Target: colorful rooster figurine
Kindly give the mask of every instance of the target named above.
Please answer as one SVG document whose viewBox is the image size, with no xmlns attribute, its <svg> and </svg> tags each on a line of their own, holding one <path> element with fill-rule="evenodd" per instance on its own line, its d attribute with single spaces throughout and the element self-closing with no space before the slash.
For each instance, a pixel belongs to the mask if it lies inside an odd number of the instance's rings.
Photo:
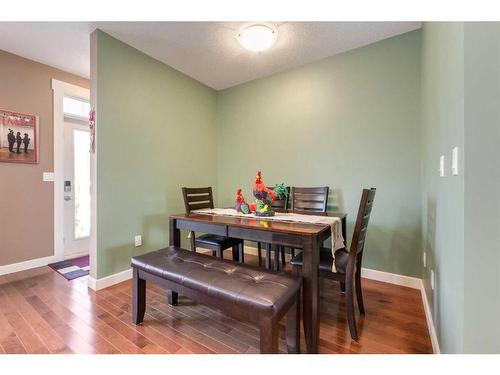
<svg viewBox="0 0 500 375">
<path fill-rule="evenodd" d="M 261 171 L 258 171 L 255 180 L 253 187 L 253 194 L 257 200 L 257 205 L 255 213 L 258 216 L 274 216 L 274 212 L 271 205 L 276 199 L 276 195 L 272 189 L 267 188 L 265 184 L 262 181 Z"/>
<path fill-rule="evenodd" d="M 241 192 L 241 188 L 237 189 L 235 205 L 235 210 L 244 214 L 248 214 L 250 213 L 250 209 L 248 204 L 246 202 Z"/>
</svg>

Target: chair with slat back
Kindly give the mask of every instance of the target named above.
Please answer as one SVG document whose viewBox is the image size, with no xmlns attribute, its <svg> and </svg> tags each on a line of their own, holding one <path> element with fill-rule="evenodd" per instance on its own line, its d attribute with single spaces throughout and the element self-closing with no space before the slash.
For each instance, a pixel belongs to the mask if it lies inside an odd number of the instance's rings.
<svg viewBox="0 0 500 375">
<path fill-rule="evenodd" d="M 288 210 L 290 194 L 290 188 L 291 187 L 287 186 L 288 195 L 282 199 L 277 199 L 272 203 L 272 207 L 274 211 L 279 212 L 285 212 Z M 277 270 L 279 269 L 279 263 L 278 256 L 281 252 L 282 260 L 282 264 L 285 265 L 285 252 L 284 247 L 280 247 L 275 250 L 274 269 Z M 271 268 L 271 261 L 270 263 L 271 256 L 271 252 L 272 248 L 271 244 L 266 244 L 266 268 L 269 269 Z M 259 266 L 262 266 L 262 243 L 258 242 L 257 245 L 258 258 Z M 271 191 L 274 189 L 270 187 Z"/>
<path fill-rule="evenodd" d="M 191 249 L 195 252 L 197 247 L 201 247 L 211 250 L 213 255 L 223 258 L 223 251 L 232 247 L 232 252 L 233 260 L 244 261 L 243 246 L 243 240 L 224 236 L 210 234 L 206 234 L 196 237 L 195 232 L 190 232 Z M 186 212 L 187 213 L 201 209 L 213 209 L 214 207 L 212 189 L 211 187 L 196 188 L 191 188 L 183 187 L 182 190 Z"/>
<path fill-rule="evenodd" d="M 346 294 L 346 306 L 347 318 L 352 339 L 358 341 L 358 335 L 354 307 L 354 294 L 356 294 L 358 308 L 361 315 L 365 315 L 365 311 L 362 294 L 361 275 L 362 258 L 368 225 L 376 192 L 375 188 L 363 189 L 349 253 L 345 248 L 336 251 L 333 258 L 331 249 L 322 248 L 320 252 L 319 270 L 320 276 L 338 281 L 341 286 L 341 290 Z M 295 274 L 299 274 L 303 263 L 302 252 L 292 259 L 292 269 Z M 335 262 L 336 272 L 331 271 Z"/>
<path fill-rule="evenodd" d="M 290 196 L 291 208 L 292 212 L 301 214 L 320 215 L 327 215 L 327 206 L 329 190 L 328 186 L 323 187 L 292 187 Z M 281 256 L 282 258 L 282 263 L 285 264 L 285 248 L 283 248 Z M 295 255 L 295 249 L 291 247 L 290 251 L 292 259 Z"/>
<path fill-rule="evenodd" d="M 200 188 L 191 188 L 183 187 L 182 190 L 184 198 L 186 213 L 189 213 L 194 210 L 202 209 L 206 209 L 208 208 L 213 209 L 214 207 L 212 191 L 212 187 Z"/>
<path fill-rule="evenodd" d="M 291 207 L 292 211 L 297 212 L 303 211 L 308 213 L 317 212 L 322 213 L 326 213 L 329 189 L 329 186 L 323 187 L 292 187 L 291 194 Z"/>
</svg>

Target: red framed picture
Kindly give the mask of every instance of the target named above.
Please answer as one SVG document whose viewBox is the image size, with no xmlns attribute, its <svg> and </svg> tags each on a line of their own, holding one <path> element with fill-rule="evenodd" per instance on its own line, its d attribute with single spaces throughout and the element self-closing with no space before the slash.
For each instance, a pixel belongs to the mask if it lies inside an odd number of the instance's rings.
<svg viewBox="0 0 500 375">
<path fill-rule="evenodd" d="M 38 117 L 33 115 L 9 111 L 0 109 L 0 162 L 19 163 L 23 163 L 34 164 L 39 162 L 38 135 Z"/>
</svg>

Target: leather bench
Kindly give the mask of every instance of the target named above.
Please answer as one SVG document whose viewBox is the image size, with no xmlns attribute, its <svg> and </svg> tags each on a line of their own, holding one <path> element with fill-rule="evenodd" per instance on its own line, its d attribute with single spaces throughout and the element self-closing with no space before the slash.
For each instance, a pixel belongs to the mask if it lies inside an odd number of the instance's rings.
<svg viewBox="0 0 500 375">
<path fill-rule="evenodd" d="M 268 271 L 171 246 L 170 247 L 131 258 L 131 263 L 133 270 L 133 323 L 137 325 L 143 322 L 146 304 L 146 280 L 159 285 L 169 290 L 168 298 L 171 305 L 177 305 L 177 292 L 199 302 L 219 309 L 229 316 L 257 324 L 260 329 L 260 353 L 278 353 L 278 322 L 286 314 L 286 330 L 287 348 L 289 353 L 300 353 L 300 299 L 301 279 L 294 275 Z"/>
</svg>

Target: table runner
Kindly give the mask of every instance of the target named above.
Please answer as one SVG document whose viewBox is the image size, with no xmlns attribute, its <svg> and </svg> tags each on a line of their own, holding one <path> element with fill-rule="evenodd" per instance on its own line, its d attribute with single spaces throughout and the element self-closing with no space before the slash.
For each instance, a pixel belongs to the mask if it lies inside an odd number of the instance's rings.
<svg viewBox="0 0 500 375">
<path fill-rule="evenodd" d="M 332 264 L 332 272 L 336 272 L 335 263 L 335 258 L 334 254 L 336 250 L 344 248 L 344 239 L 342 233 L 342 226 L 341 219 L 337 217 L 310 215 L 291 213 L 282 213 L 276 212 L 274 216 L 266 217 L 258 216 L 254 214 L 243 214 L 231 208 L 216 208 L 212 209 L 203 209 L 191 211 L 196 213 L 227 216 L 244 217 L 255 218 L 261 220 L 293 222 L 316 224 L 324 224 L 329 225 L 331 230 L 332 252 L 333 261 Z"/>
</svg>

